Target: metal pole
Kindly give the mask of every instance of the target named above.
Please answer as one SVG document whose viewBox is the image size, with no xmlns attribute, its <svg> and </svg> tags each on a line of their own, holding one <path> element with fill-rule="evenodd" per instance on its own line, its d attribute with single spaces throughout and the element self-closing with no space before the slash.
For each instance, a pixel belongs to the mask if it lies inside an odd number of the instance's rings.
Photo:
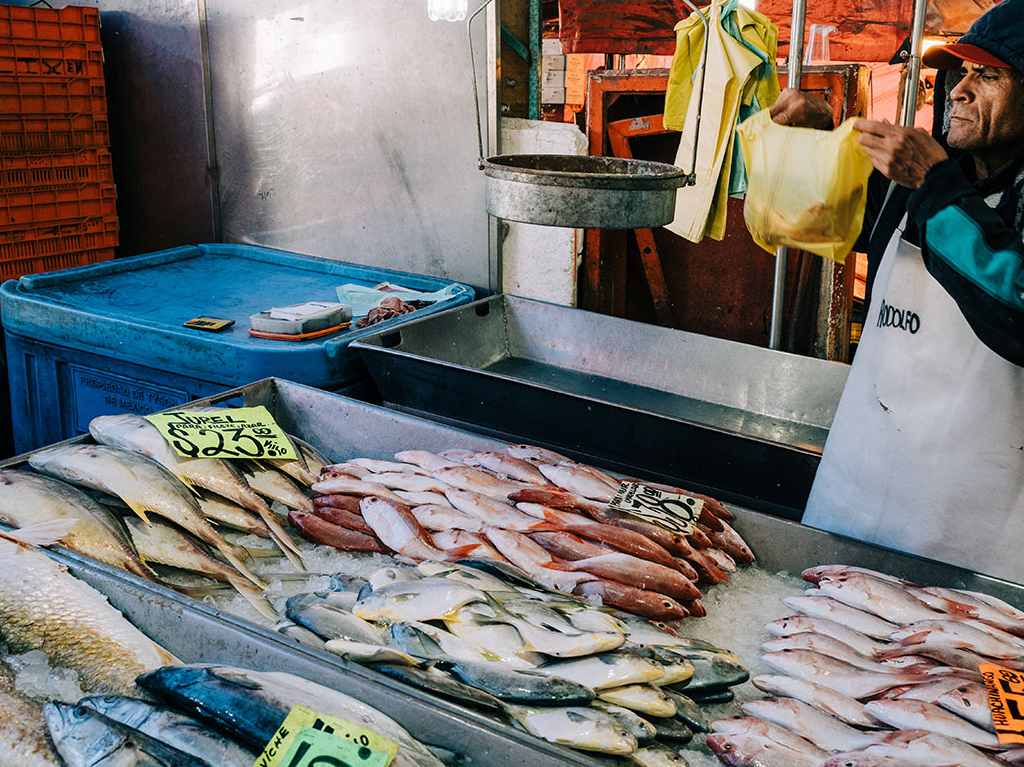
<svg viewBox="0 0 1024 767">
<path fill-rule="evenodd" d="M 910 49 L 910 56 L 907 66 L 907 72 L 900 123 L 905 127 L 913 127 L 915 121 L 922 63 L 921 59 L 922 55 L 924 32 L 928 4 L 927 0 L 915 0 L 914 5 Z"/>
<path fill-rule="evenodd" d="M 769 348 L 778 350 L 781 346 L 783 326 L 784 296 L 788 263 L 788 249 L 784 246 L 777 249 L 774 276 L 769 344 Z M 804 38 L 804 31 L 806 16 L 806 0 L 793 0 L 788 68 L 788 88 L 799 90 L 802 77 Z M 915 0 L 920 4 L 922 0 Z"/>
</svg>

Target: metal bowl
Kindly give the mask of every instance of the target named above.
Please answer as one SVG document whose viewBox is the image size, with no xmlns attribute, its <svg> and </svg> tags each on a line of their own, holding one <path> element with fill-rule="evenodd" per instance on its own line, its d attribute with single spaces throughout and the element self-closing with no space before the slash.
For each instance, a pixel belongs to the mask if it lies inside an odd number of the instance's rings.
<svg viewBox="0 0 1024 767">
<path fill-rule="evenodd" d="M 487 178 L 486 203 L 488 212 L 495 217 L 512 221 L 558 227 L 620 229 L 656 227 L 670 223 L 674 219 L 676 190 L 687 183 L 687 174 L 675 166 L 657 162 L 605 157 L 536 154 L 494 156 L 482 162 L 481 166 Z"/>
</svg>

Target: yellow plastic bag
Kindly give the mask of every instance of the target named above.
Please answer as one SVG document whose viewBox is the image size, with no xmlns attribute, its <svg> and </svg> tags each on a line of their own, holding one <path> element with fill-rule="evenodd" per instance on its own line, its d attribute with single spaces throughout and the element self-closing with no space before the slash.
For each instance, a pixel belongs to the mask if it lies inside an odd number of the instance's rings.
<svg viewBox="0 0 1024 767">
<path fill-rule="evenodd" d="M 747 228 L 758 245 L 773 254 L 780 245 L 796 248 L 843 263 L 862 230 L 867 193 L 867 181 L 872 169 L 871 161 L 859 145 L 852 117 L 832 132 L 782 126 L 774 124 L 767 109 L 752 116 L 737 129 L 749 179 L 744 209 Z"/>
</svg>

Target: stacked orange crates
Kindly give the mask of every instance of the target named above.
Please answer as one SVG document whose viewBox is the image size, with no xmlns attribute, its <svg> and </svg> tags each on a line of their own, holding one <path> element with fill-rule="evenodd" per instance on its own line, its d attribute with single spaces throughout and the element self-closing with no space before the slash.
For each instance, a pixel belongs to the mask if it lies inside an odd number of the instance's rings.
<svg viewBox="0 0 1024 767">
<path fill-rule="evenodd" d="M 62 9 L 0 5 L 0 280 L 113 259 L 118 241 L 116 198 L 111 161 L 99 13 L 96 8 L 70 6 Z"/>
</svg>

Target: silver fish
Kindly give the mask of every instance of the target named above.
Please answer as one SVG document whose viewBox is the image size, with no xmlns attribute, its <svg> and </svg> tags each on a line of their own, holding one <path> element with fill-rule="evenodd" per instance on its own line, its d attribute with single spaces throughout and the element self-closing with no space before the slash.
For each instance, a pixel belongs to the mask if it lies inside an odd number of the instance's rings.
<svg viewBox="0 0 1024 767">
<path fill-rule="evenodd" d="M 833 598 L 851 607 L 863 610 L 890 622 L 902 625 L 940 617 L 933 609 L 912 595 L 903 587 L 860 573 L 850 573 L 840 576 L 822 578 L 817 586 L 824 596 Z"/>
<path fill-rule="evenodd" d="M 337 655 L 362 663 L 374 664 L 379 663 L 398 664 L 414 666 L 420 665 L 420 661 L 404 652 L 388 646 L 364 643 L 343 639 L 332 639 L 325 643 L 324 648 Z"/>
<path fill-rule="evenodd" d="M 563 463 L 571 463 L 571 459 L 557 452 L 536 446 L 524 444 L 514 444 L 506 447 L 503 451 L 513 457 L 529 461 L 535 464 L 543 463 L 556 465 Z"/>
<path fill-rule="evenodd" d="M 540 464 L 537 468 L 547 480 L 569 492 L 591 500 L 607 503 L 611 501 L 615 494 L 614 490 L 605 482 L 577 466 L 570 464 L 551 465 L 547 464 Z"/>
<path fill-rule="evenodd" d="M 278 622 L 274 627 L 274 630 L 281 635 L 288 637 L 302 644 L 315 649 L 323 649 L 325 642 L 313 632 L 304 627 L 287 620 Z"/>
<path fill-rule="evenodd" d="M 836 622 L 860 633 L 876 639 L 887 640 L 890 635 L 900 627 L 862 610 L 856 609 L 836 600 L 822 596 L 798 596 L 785 598 L 783 602 L 790 608 L 810 617 L 823 618 Z"/>
<path fill-rule="evenodd" d="M 877 700 L 865 703 L 865 709 L 872 717 L 885 724 L 903 730 L 923 730 L 944 735 L 978 747 L 993 749 L 999 747 L 999 742 L 995 734 L 984 730 L 932 703 L 910 700 Z"/>
<path fill-rule="evenodd" d="M 266 538 L 272 537 L 271 532 L 265 523 L 255 514 L 228 500 L 203 492 L 199 492 L 196 497 L 202 512 L 205 517 L 219 526 L 227 527 L 244 533 Z"/>
<path fill-rule="evenodd" d="M 285 475 L 277 471 L 253 462 L 247 462 L 240 465 L 240 470 L 247 483 L 260 495 L 270 500 L 280 503 L 289 508 L 308 513 L 313 513 L 314 505 L 312 501 L 295 482 Z"/>
<path fill-rule="evenodd" d="M 353 614 L 365 620 L 383 622 L 402 622 L 442 620 L 471 603 L 487 601 L 483 592 L 459 582 L 441 578 L 425 578 L 419 580 L 398 582 L 374 591 L 356 603 Z"/>
<path fill-rule="evenodd" d="M 442 468 L 431 473 L 434 479 L 458 489 L 470 492 L 474 492 L 499 501 L 507 501 L 508 495 L 531 486 L 523 483 L 501 480 L 486 472 L 467 466 L 459 466 L 452 468 Z"/>
<path fill-rule="evenodd" d="M 486 525 L 480 519 L 460 512 L 449 506 L 427 505 L 413 507 L 412 513 L 423 528 L 430 531 L 438 531 L 461 530 L 472 532 L 481 532 Z"/>
<path fill-rule="evenodd" d="M 43 711 L 52 739 L 67 767 L 215 767 L 212 763 L 174 748 L 153 737 L 107 718 L 90 708 L 57 702 L 45 704 Z"/>
<path fill-rule="evenodd" d="M 813 682 L 792 677 L 775 675 L 761 675 L 752 679 L 754 686 L 771 696 L 791 698 L 801 701 L 849 725 L 865 728 L 877 727 L 877 723 L 865 713 L 863 704 L 853 698 Z"/>
<path fill-rule="evenodd" d="M 876 652 L 892 648 L 891 644 L 874 640 L 863 634 L 840 623 L 824 618 L 805 615 L 794 615 L 768 623 L 765 628 L 772 636 L 787 637 L 802 633 L 815 633 L 831 637 L 848 645 L 864 656 L 873 657 Z"/>
<path fill-rule="evenodd" d="M 537 668 L 538 672 L 571 680 L 597 691 L 628 685 L 649 683 L 660 678 L 662 670 L 658 665 L 636 655 L 628 653 L 607 653 L 571 660 L 548 663 Z"/>
<path fill-rule="evenodd" d="M 385 473 L 371 473 L 361 478 L 365 482 L 382 485 L 393 491 L 401 491 L 423 493 L 427 492 L 436 493 L 443 493 L 450 487 L 445 483 L 437 480 L 429 476 L 410 472 L 389 472 Z"/>
<path fill-rule="evenodd" d="M 387 640 L 389 645 L 418 658 L 436 661 L 494 662 L 494 658 L 485 651 L 457 637 L 449 632 L 426 623 L 410 622 L 408 623 L 394 623 L 389 627 Z M 520 663 L 519 668 L 530 668 L 526 663 Z"/>
<path fill-rule="evenodd" d="M 734 734 L 717 733 L 707 736 L 706 743 L 710 750 L 718 756 L 719 760 L 729 767 L 819 767 L 821 760 L 818 756 L 787 747 L 763 735 L 754 733 L 744 734 Z"/>
<path fill-rule="evenodd" d="M 148 579 L 149 574 L 136 555 L 112 530 L 113 524 L 105 508 L 83 492 L 68 484 L 52 478 L 24 471 L 7 470 L 0 472 L 0 522 L 19 528 L 59 519 L 77 520 L 68 533 L 62 537 L 62 545 L 101 562 L 129 571 Z"/>
<path fill-rule="evenodd" d="M 880 737 L 876 734 L 863 732 L 847 725 L 813 707 L 798 700 L 790 698 L 776 698 L 751 701 L 743 704 L 741 709 L 747 714 L 774 723 L 813 743 L 823 750 L 831 752 L 857 750 L 877 742 Z"/>
<path fill-rule="evenodd" d="M 383 644 L 385 634 L 381 629 L 351 613 L 330 605 L 326 600 L 315 594 L 305 594 L 291 597 L 286 601 L 286 615 L 293 621 L 309 630 L 324 640 L 346 640 L 378 645 Z"/>
<path fill-rule="evenodd" d="M 600 699 L 652 717 L 667 718 L 675 716 L 677 711 L 675 702 L 663 691 L 651 685 L 627 685 L 599 691 L 598 695 Z"/>
<path fill-rule="evenodd" d="M 874 673 L 808 650 L 787 650 L 776 653 L 767 653 L 761 657 L 769 666 L 782 673 L 822 685 L 856 699 L 863 699 L 897 686 L 919 684 L 931 681 L 931 677 L 921 674 L 899 673 Z"/>
<path fill-rule="evenodd" d="M 203 725 L 194 719 L 139 699 L 120 696 L 90 696 L 81 700 L 78 705 L 94 710 L 108 718 L 159 740 L 181 751 L 216 765 L 227 767 L 250 767 L 257 755 Z"/>
<path fill-rule="evenodd" d="M 261 614 L 272 620 L 277 620 L 278 616 L 272 605 L 262 596 L 261 592 L 230 568 L 210 556 L 195 542 L 172 526 L 155 521 L 147 524 L 136 518 L 126 518 L 125 522 L 133 542 L 143 561 L 182 569 L 208 576 L 229 584 Z"/>
<path fill-rule="evenodd" d="M 404 463 L 414 465 L 428 472 L 432 472 L 446 468 L 455 468 L 459 466 L 459 462 L 452 461 L 437 454 L 426 451 L 418 450 L 398 452 L 394 456 L 396 460 Z"/>
<path fill-rule="evenodd" d="M 443 494 L 435 492 L 414 492 L 399 490 L 395 490 L 394 494 L 407 504 L 413 507 L 422 506 L 435 506 L 444 508 L 453 509 L 447 498 Z"/>
<path fill-rule="evenodd" d="M 1005 659 L 1020 659 L 1024 654 L 1024 650 L 1014 642 L 1005 641 L 986 631 L 961 621 L 947 620 L 928 620 L 906 625 L 892 635 L 891 639 L 905 646 L 911 646 L 923 643 L 931 636 L 942 635 L 949 638 L 956 647 L 994 658 Z"/>
<path fill-rule="evenodd" d="M 533 666 L 543 662 L 543 657 L 530 651 L 518 631 L 510 625 L 492 622 L 495 615 L 494 610 L 486 605 L 477 603 L 468 605 L 453 613 L 445 622 L 446 626 L 451 633 L 484 651 L 493 655 L 496 661 L 525 661 Z"/>
<path fill-rule="evenodd" d="M 526 669 L 512 669 L 501 663 L 458 661 L 458 662 L 440 664 L 462 682 L 493 695 L 502 701 L 532 705 L 565 705 L 587 704 L 595 698 L 595 692 L 583 685 L 564 679 L 550 676 Z"/>
<path fill-rule="evenodd" d="M 564 633 L 556 628 L 540 627 L 529 618 L 534 613 L 526 608 L 520 603 L 513 603 L 499 606 L 492 598 L 491 604 L 495 606 L 496 613 L 495 620 L 515 627 L 530 650 L 552 656 L 565 658 L 582 656 L 614 650 L 623 644 L 624 638 L 620 633 L 583 633 L 574 629 L 572 634 Z"/>
<path fill-rule="evenodd" d="M 870 756 L 889 757 L 931 767 L 999 767 L 1002 763 L 992 759 L 971 746 L 953 738 L 921 730 L 907 730 L 891 734 L 883 742 L 869 746 L 862 753 Z M 840 759 L 840 755 L 836 755 L 829 763 Z M 843 761 L 835 761 L 842 766 Z"/>
<path fill-rule="evenodd" d="M 351 463 L 366 469 L 371 472 L 376 474 L 403 473 L 410 473 L 428 477 L 429 473 L 417 465 L 406 462 L 399 462 L 361 458 L 356 458 L 349 461 Z"/>
<path fill-rule="evenodd" d="M 508 705 L 506 710 L 528 733 L 550 742 L 588 751 L 627 756 L 635 752 L 638 747 L 637 740 L 610 715 L 592 708 L 574 707 L 532 708 Z"/>
<path fill-rule="evenodd" d="M 413 686 L 443 697 L 452 698 L 461 702 L 465 702 L 501 713 L 504 705 L 497 699 L 482 691 L 457 681 L 451 675 L 432 666 L 422 668 L 395 664 L 376 664 L 374 670 Z"/>
<path fill-rule="evenodd" d="M 840 641 L 827 636 L 811 633 L 802 633 L 791 636 L 775 639 L 761 644 L 762 652 L 779 652 L 784 650 L 799 649 L 809 650 L 843 661 L 859 668 L 878 673 L 898 673 L 900 669 L 885 664 L 862 655 L 849 646 Z"/>
<path fill-rule="evenodd" d="M 547 481 L 543 474 L 531 463 L 523 459 L 516 458 L 505 453 L 493 452 L 480 452 L 472 455 L 463 462 L 467 465 L 485 469 L 497 475 L 534 485 L 548 485 Z"/>
<path fill-rule="evenodd" d="M 989 731 L 994 731 L 994 727 L 985 686 L 979 683 L 965 683 L 940 695 L 935 702 L 941 707 L 978 726 Z"/>
<path fill-rule="evenodd" d="M 210 524 L 202 514 L 194 495 L 161 465 L 139 454 L 116 448 L 99 445 L 72 445 L 52 448 L 33 454 L 29 461 L 33 468 L 42 473 L 120 497 L 144 522 L 148 522 L 147 512 L 166 518 L 195 535 L 221 552 L 234 568 L 259 588 L 265 588 L 265 584 L 246 567 L 239 557 L 239 553 Z"/>
<path fill-rule="evenodd" d="M 715 734 L 758 736 L 771 740 L 795 752 L 815 757 L 820 760 L 827 758 L 827 751 L 822 749 L 791 731 L 772 722 L 752 717 L 739 717 L 730 719 L 719 720 L 711 723 L 711 729 Z"/>
<path fill-rule="evenodd" d="M 620 724 L 630 734 L 640 742 L 652 740 L 658 736 L 658 730 L 656 726 L 629 709 L 599 700 L 593 700 L 590 705 L 608 714 Z"/>
</svg>

